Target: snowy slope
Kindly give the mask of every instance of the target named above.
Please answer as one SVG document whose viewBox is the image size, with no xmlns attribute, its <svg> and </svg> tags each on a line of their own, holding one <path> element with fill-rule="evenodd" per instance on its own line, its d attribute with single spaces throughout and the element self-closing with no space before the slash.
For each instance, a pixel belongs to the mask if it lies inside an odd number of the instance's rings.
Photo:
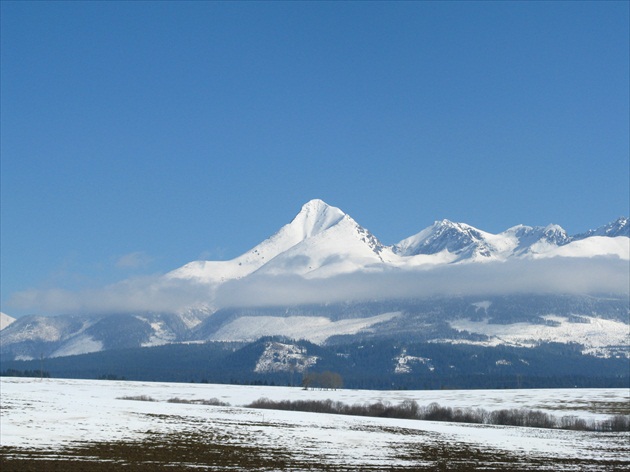
<svg viewBox="0 0 630 472">
<path fill-rule="evenodd" d="M 254 341 L 265 336 L 275 336 L 279 335 L 295 339 L 305 339 L 315 343 L 323 343 L 331 336 L 355 334 L 367 330 L 372 326 L 382 322 L 391 320 L 402 314 L 398 312 L 394 313 L 387 313 L 370 317 L 332 321 L 328 318 L 319 316 L 297 316 L 285 317 L 263 316 L 243 316 L 223 326 L 208 339 L 214 341 Z"/>
<path fill-rule="evenodd" d="M 358 270 L 366 270 L 373 266 L 378 266 L 392 260 L 394 256 L 390 248 L 386 248 L 368 231 L 360 226 L 349 215 L 345 215 L 333 225 L 302 241 L 283 253 L 278 255 L 258 270 L 258 274 L 278 275 L 283 274 L 299 275 L 309 277 L 326 277 Z"/>
<path fill-rule="evenodd" d="M 64 338 L 68 331 L 81 332 L 89 326 L 89 322 L 78 317 L 69 317 L 27 316 L 15 321 L 10 328 L 3 332 L 2 337 L 2 341 L 6 343 L 23 340 L 42 341 L 58 341 Z"/>
<path fill-rule="evenodd" d="M 103 345 L 94 343 L 90 336 L 85 334 L 86 329 L 93 325 L 94 321 L 88 317 L 74 316 L 26 316 L 18 319 L 2 331 L 0 339 L 0 348 L 5 349 L 12 346 L 16 347 L 13 353 L 16 359 L 28 360 L 44 354 L 48 357 L 50 353 L 68 342 L 68 347 L 62 351 L 62 355 L 77 354 L 101 350 Z M 45 344 L 50 347 L 45 352 L 34 352 L 29 346 Z M 79 346 L 88 347 L 87 351 Z M 94 349 L 89 350 L 88 345 Z"/>
<path fill-rule="evenodd" d="M 538 258 L 557 257 L 577 257 L 586 258 L 598 256 L 613 256 L 625 260 L 630 260 L 630 238 L 621 236 L 615 237 L 593 236 L 586 239 L 582 239 L 571 242 L 563 246 L 550 247 L 545 250 L 535 254 L 534 257 Z"/>
<path fill-rule="evenodd" d="M 514 244 L 511 248 L 511 253 L 505 255 L 508 257 L 513 256 L 522 256 L 544 252 L 568 243 L 571 239 L 562 228 L 557 225 L 551 224 L 545 227 L 533 227 L 521 225 L 511 228 L 500 234 L 505 238 L 512 240 Z"/>
<path fill-rule="evenodd" d="M 504 324 L 490 323 L 486 320 L 474 321 L 461 319 L 450 322 L 451 326 L 458 330 L 488 336 L 487 340 L 475 343 L 489 346 L 506 345 L 533 347 L 543 342 L 571 343 L 579 340 L 584 346 L 583 353 L 605 357 L 609 357 L 614 354 L 629 355 L 624 347 L 630 345 L 630 333 L 627 323 L 584 316 L 580 318 L 580 322 L 571 322 L 563 317 L 548 315 L 543 318 L 548 322 L 544 324 L 520 323 Z"/>
</svg>

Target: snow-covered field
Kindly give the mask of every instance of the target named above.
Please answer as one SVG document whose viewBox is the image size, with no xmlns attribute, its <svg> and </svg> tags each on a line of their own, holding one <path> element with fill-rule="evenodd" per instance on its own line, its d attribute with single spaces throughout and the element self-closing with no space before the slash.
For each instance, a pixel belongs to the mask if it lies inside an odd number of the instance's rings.
<svg viewBox="0 0 630 472">
<path fill-rule="evenodd" d="M 395 404 L 410 398 L 425 406 L 435 401 L 443 406 L 483 408 L 489 411 L 508 408 L 541 409 L 557 416 L 574 415 L 588 419 L 604 419 L 627 408 L 630 396 L 627 389 L 420 391 L 369 391 L 365 390 L 305 391 L 300 388 L 58 379 L 31 379 L 2 377 L 0 381 L 1 402 L 0 449 L 5 460 L 21 450 L 49 454 L 86 443 L 154 441 L 156 437 L 182 437 L 197 434 L 200 439 L 237 447 L 255 447 L 257 451 L 282 451 L 300 464 L 314 464 L 315 469 L 355 470 L 421 470 L 444 466 L 448 470 L 468 470 L 478 468 L 525 470 L 630 470 L 630 433 L 601 433 L 463 424 L 249 409 L 242 406 L 263 397 L 275 400 L 335 400 L 349 404 L 388 401 Z M 215 398 L 231 406 L 213 406 L 167 402 L 174 398 L 189 400 L 207 400 Z M 213 464 L 199 463 L 189 458 L 187 464 L 177 463 L 182 468 L 195 466 L 214 470 Z M 132 401 L 122 397 L 147 396 L 156 401 Z M 292 466 L 292 471 L 308 468 Z"/>
</svg>

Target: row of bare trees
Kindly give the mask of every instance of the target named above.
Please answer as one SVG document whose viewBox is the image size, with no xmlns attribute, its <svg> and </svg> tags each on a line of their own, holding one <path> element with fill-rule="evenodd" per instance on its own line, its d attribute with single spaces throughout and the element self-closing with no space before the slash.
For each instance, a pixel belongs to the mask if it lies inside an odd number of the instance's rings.
<svg viewBox="0 0 630 472">
<path fill-rule="evenodd" d="M 432 403 L 427 406 L 419 406 L 415 400 L 406 400 L 397 405 L 386 402 L 378 402 L 370 404 L 359 404 L 349 405 L 342 402 L 330 400 L 294 400 L 274 401 L 266 398 L 262 398 L 247 406 L 253 408 L 272 409 L 348 415 L 452 422 L 560 429 L 588 431 L 611 432 L 630 431 L 630 415 L 616 415 L 604 420 L 587 420 L 573 416 L 566 416 L 559 418 L 551 414 L 539 410 L 521 409 L 504 409 L 492 411 L 488 411 L 481 408 L 454 408 L 441 406 L 436 403 Z"/>
</svg>

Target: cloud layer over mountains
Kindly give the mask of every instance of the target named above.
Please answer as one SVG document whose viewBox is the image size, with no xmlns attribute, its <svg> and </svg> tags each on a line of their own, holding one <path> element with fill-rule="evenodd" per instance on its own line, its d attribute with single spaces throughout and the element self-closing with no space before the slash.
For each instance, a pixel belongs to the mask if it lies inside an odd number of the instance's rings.
<svg viewBox="0 0 630 472">
<path fill-rule="evenodd" d="M 582 294 L 628 296 L 630 281 L 628 261 L 613 257 L 596 257 L 592 258 L 557 258 L 537 260 L 517 260 L 479 264 L 444 265 L 428 269 L 402 270 L 387 270 L 382 272 L 342 274 L 328 278 L 308 279 L 294 275 L 254 275 L 241 279 L 229 281 L 215 288 L 192 280 L 165 279 L 161 277 L 135 278 L 100 289 L 73 292 L 64 290 L 26 291 L 15 295 L 14 304 L 41 314 L 69 313 L 164 312 L 181 312 L 190 307 L 210 306 L 216 309 L 235 306 L 274 306 L 410 298 L 421 298 L 434 296 L 489 295 L 534 293 L 541 294 Z"/>
<path fill-rule="evenodd" d="M 306 204 L 291 223 L 249 252 L 231 261 L 196 261 L 165 275 L 130 279 L 102 288 L 74 292 L 60 289 L 23 291 L 12 298 L 13 306 L 39 314 L 145 312 L 184 312 L 192 308 L 210 312 L 223 307 L 272 306 L 417 298 L 437 296 L 522 294 L 606 294 L 627 297 L 630 285 L 628 221 L 621 219 L 574 241 L 556 226 L 545 228 L 516 227 L 498 235 L 492 235 L 463 224 L 439 222 L 414 236 L 414 243 L 425 251 L 409 256 L 396 255 L 396 248 L 385 247 L 371 234 L 338 209 L 316 200 Z"/>
<path fill-rule="evenodd" d="M 630 281 L 628 262 L 617 258 L 598 257 L 591 259 L 566 259 L 522 260 L 481 264 L 446 265 L 424 270 L 397 270 L 369 273 L 357 273 L 344 274 L 324 279 L 307 279 L 297 276 L 257 276 L 228 282 L 222 285 L 217 292 L 216 302 L 218 306 L 268 306 L 410 298 L 422 298 L 435 296 L 492 295 L 536 293 L 543 294 L 627 294 Z"/>
</svg>

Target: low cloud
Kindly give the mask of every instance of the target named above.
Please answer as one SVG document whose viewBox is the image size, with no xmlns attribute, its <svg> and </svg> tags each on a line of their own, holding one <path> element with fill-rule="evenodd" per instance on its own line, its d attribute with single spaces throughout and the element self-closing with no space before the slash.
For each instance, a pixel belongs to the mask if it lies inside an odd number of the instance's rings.
<svg viewBox="0 0 630 472">
<path fill-rule="evenodd" d="M 354 273 L 326 279 L 306 279 L 294 276 L 284 277 L 251 277 L 226 283 L 218 289 L 216 301 L 217 306 L 258 306 L 287 305 L 410 298 L 423 298 L 437 296 L 492 295 L 535 293 L 540 294 L 580 294 L 589 295 L 606 294 L 627 296 L 630 289 L 630 274 L 628 261 L 609 258 L 580 259 L 572 258 L 555 258 L 543 260 L 524 260 L 493 263 L 452 265 L 422 270 L 393 270 L 371 273 Z"/>
<path fill-rule="evenodd" d="M 168 279 L 159 276 L 133 278 L 98 289 L 89 289 L 78 291 L 73 291 L 62 289 L 39 290 L 33 289 L 16 293 L 10 300 L 10 305 L 25 311 L 42 314 L 90 313 L 94 314 L 107 313 L 137 312 L 178 312 L 191 305 L 198 305 L 212 299 L 212 288 L 205 285 L 190 282 L 186 280 Z"/>
<path fill-rule="evenodd" d="M 568 258 L 556 258 L 541 260 L 521 260 L 496 263 L 449 265 L 430 269 L 400 270 L 387 270 L 380 272 L 347 274 L 325 279 L 307 279 L 297 276 L 252 276 L 227 282 L 217 287 L 182 279 L 169 279 L 159 276 L 129 279 L 103 288 L 78 291 L 58 290 L 29 290 L 15 294 L 11 301 L 11 306 L 41 314 L 139 312 L 178 312 L 192 306 L 211 305 L 218 308 L 229 307 L 291 305 L 442 296 L 523 294 L 568 294 L 628 296 L 630 289 L 629 261 L 616 258 L 601 257 L 588 259 Z"/>
</svg>

